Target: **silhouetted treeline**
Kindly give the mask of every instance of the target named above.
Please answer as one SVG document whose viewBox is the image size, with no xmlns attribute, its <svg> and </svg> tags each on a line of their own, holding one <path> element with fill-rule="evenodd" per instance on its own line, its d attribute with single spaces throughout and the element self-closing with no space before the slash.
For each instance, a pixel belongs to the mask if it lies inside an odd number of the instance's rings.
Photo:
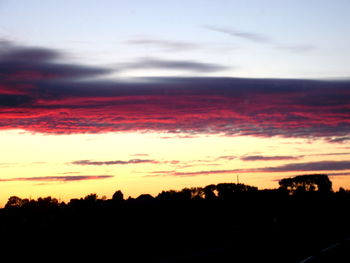
<svg viewBox="0 0 350 263">
<path fill-rule="evenodd" d="M 225 183 L 203 187 L 185 188 L 179 191 L 163 191 L 154 197 L 148 194 L 143 194 L 136 198 L 125 198 L 120 189 L 114 193 L 111 199 L 100 198 L 94 193 L 78 199 L 71 199 L 67 204 L 51 197 L 40 198 L 33 200 L 10 197 L 4 209 L 0 210 L 1 238 L 5 251 L 9 251 L 21 244 L 21 251 L 40 257 L 49 254 L 64 260 L 68 257 L 78 260 L 90 259 L 96 256 L 101 263 L 112 258 L 115 262 L 277 262 L 296 262 L 330 244 L 350 236 L 350 192 L 342 189 L 334 193 L 329 176 L 317 174 L 284 179 L 280 180 L 280 189 L 260 190 L 255 187 L 242 184 Z M 13 258 L 21 254 L 12 253 Z"/>
</svg>

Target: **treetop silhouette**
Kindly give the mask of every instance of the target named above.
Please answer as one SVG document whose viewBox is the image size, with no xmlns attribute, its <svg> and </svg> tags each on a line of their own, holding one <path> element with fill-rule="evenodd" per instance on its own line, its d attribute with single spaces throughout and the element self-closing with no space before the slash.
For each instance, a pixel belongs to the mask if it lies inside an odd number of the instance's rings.
<svg viewBox="0 0 350 263">
<path fill-rule="evenodd" d="M 280 188 L 281 190 L 285 190 L 292 194 L 307 192 L 312 192 L 316 191 L 320 193 L 328 193 L 332 191 L 332 182 L 329 180 L 328 175 L 324 174 L 312 174 L 310 175 L 303 175 L 297 176 L 290 178 L 285 178 L 280 180 L 279 182 Z"/>
</svg>

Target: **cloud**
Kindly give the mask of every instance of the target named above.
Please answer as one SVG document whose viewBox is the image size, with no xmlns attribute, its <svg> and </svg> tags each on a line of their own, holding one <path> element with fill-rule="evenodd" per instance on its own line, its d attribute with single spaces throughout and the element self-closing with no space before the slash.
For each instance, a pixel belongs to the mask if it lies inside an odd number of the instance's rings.
<svg viewBox="0 0 350 263">
<path fill-rule="evenodd" d="M 158 138 L 165 139 L 188 139 L 197 138 L 197 136 L 192 134 L 193 135 L 185 134 L 187 135 L 183 135 L 175 134 L 177 135 L 166 136 L 162 136 Z"/>
<path fill-rule="evenodd" d="M 327 175 L 332 176 L 349 176 L 350 174 L 350 172 L 341 172 L 339 173 L 327 173 Z"/>
<path fill-rule="evenodd" d="M 94 77 L 111 73 L 113 71 L 107 68 L 87 66 L 63 63 L 57 62 L 65 58 L 65 54 L 56 50 L 38 47 L 29 47 L 19 46 L 10 42 L 0 43 L 0 68 L 1 86 L 0 90 L 2 94 L 13 95 L 24 94 L 28 91 L 33 88 L 33 84 L 40 81 L 59 80 L 66 80 L 73 79 L 75 80 Z"/>
<path fill-rule="evenodd" d="M 332 143 L 343 143 L 349 141 L 350 141 L 350 136 L 345 136 L 347 137 L 330 138 L 327 140 L 327 142 Z"/>
<path fill-rule="evenodd" d="M 205 171 L 205 170 L 203 171 L 185 172 L 176 172 L 172 175 L 179 176 L 193 176 L 202 175 L 219 174 L 224 174 L 231 173 L 235 170 L 211 170 Z"/>
<path fill-rule="evenodd" d="M 90 165 L 94 166 L 109 165 L 122 165 L 131 164 L 150 163 L 158 163 L 157 161 L 144 159 L 130 159 L 132 160 L 124 161 L 120 160 L 110 161 L 98 161 L 84 160 L 80 160 L 71 162 L 71 164 L 78 165 Z"/>
<path fill-rule="evenodd" d="M 305 156 L 331 156 L 346 155 L 350 155 L 350 153 L 348 152 L 341 152 L 339 153 L 330 153 L 314 154 L 309 154 Z"/>
<path fill-rule="evenodd" d="M 207 170 L 188 172 L 178 172 L 173 170 L 171 171 L 154 171 L 147 175 L 146 177 L 147 177 L 169 176 L 186 177 L 205 175 L 218 174 L 225 174 L 229 173 L 229 174 L 233 173 L 232 174 L 237 170 Z"/>
<path fill-rule="evenodd" d="M 268 37 L 261 34 L 254 33 L 250 32 L 242 31 L 231 28 L 219 26 L 211 25 L 204 25 L 203 28 L 213 31 L 219 32 L 222 33 L 235 37 L 244 39 L 250 41 L 264 43 L 270 43 L 271 41 Z"/>
<path fill-rule="evenodd" d="M 0 167 L 9 167 L 14 166 L 19 164 L 13 163 L 0 163 Z"/>
<path fill-rule="evenodd" d="M 229 68 L 218 64 L 210 63 L 206 63 L 193 61 L 183 60 L 167 60 L 155 58 L 150 58 L 146 57 L 138 59 L 134 62 L 126 63 L 122 63 L 117 66 L 118 71 L 143 70 L 147 69 L 168 70 L 178 70 L 194 72 L 200 73 L 204 73 L 220 71 L 228 69 Z"/>
<path fill-rule="evenodd" d="M 206 25 L 202 27 L 204 28 L 213 31 L 226 34 L 233 37 L 242 39 L 253 42 L 267 44 L 272 45 L 273 48 L 276 49 L 284 50 L 296 53 L 303 53 L 308 52 L 313 50 L 317 47 L 316 46 L 308 44 L 281 44 L 262 34 L 244 31 L 237 30 L 233 28 L 226 27 L 213 25 Z"/>
<path fill-rule="evenodd" d="M 134 39 L 126 41 L 124 42 L 129 45 L 149 46 L 159 48 L 165 51 L 184 51 L 191 50 L 201 47 L 197 44 L 187 42 L 177 41 L 164 40 L 156 39 L 149 39 L 145 38 L 143 39 Z"/>
<path fill-rule="evenodd" d="M 6 179 L 0 179 L 0 182 L 20 181 L 38 181 L 61 182 L 80 181 L 89 180 L 93 180 L 108 179 L 113 177 L 115 176 L 109 175 L 76 175 L 74 176 L 59 176 L 29 177 L 10 178 Z"/>
<path fill-rule="evenodd" d="M 326 174 L 331 177 L 338 176 L 350 176 L 350 172 L 339 172 L 331 173 L 327 172 Z M 286 177 L 282 177 L 278 179 L 274 179 L 271 181 L 278 181 L 276 182 L 280 181 L 280 180 L 285 178 Z M 306 173 L 305 175 L 307 175 Z M 296 174 L 295 176 L 297 176 Z M 291 177 L 293 177 L 292 175 Z"/>
<path fill-rule="evenodd" d="M 244 156 L 240 158 L 243 161 L 270 161 L 287 160 L 296 160 L 301 158 L 298 156 L 265 156 L 257 155 L 253 155 L 251 156 Z"/>
<path fill-rule="evenodd" d="M 350 170 L 350 161 L 320 161 L 316 162 L 296 163 L 291 163 L 279 166 L 270 167 L 266 167 L 250 169 L 236 169 L 235 172 L 247 173 L 254 172 L 296 172 L 319 171 L 333 171 Z"/>
<path fill-rule="evenodd" d="M 232 160 L 238 158 L 235 156 L 230 155 L 228 156 L 219 156 L 217 159 Z"/>
<path fill-rule="evenodd" d="M 350 161 L 321 161 L 317 162 L 293 163 L 278 166 L 247 169 L 236 169 L 214 170 L 206 170 L 183 172 L 178 172 L 173 170 L 169 171 L 154 171 L 145 177 L 164 176 L 174 176 L 185 177 L 206 175 L 219 174 L 229 174 L 236 175 L 240 173 L 254 173 L 258 172 L 263 173 L 289 172 L 299 172 L 322 171 L 343 171 L 350 170 Z M 329 175 L 338 175 L 335 173 L 329 173 Z M 345 173 L 340 173 L 343 175 L 347 175 L 346 171 Z"/>
<path fill-rule="evenodd" d="M 119 80 L 103 80 L 103 76 L 108 76 L 112 70 L 104 67 L 94 67 L 65 63 L 65 54 L 59 51 L 42 48 L 24 47 L 10 43 L 0 45 L 0 129 L 22 129 L 32 132 L 59 134 L 149 131 L 166 133 L 176 136 L 194 136 L 198 134 L 223 134 L 227 136 L 237 136 L 244 135 L 264 137 L 280 136 L 284 137 L 327 138 L 332 142 L 346 141 L 350 134 L 350 80 L 326 80 L 328 81 L 290 79 L 256 79 L 209 77 L 161 77 L 135 78 L 127 81 Z M 148 59 L 152 67 L 180 68 L 202 72 L 215 69 L 215 65 L 178 62 Z M 140 67 L 146 66 L 147 58 Z M 133 66 L 138 67 L 133 61 Z"/>
<path fill-rule="evenodd" d="M 308 44 L 291 44 L 287 45 L 276 45 L 275 48 L 283 50 L 285 50 L 293 52 L 302 53 L 311 51 L 317 48 L 316 47 L 316 46 Z"/>
</svg>

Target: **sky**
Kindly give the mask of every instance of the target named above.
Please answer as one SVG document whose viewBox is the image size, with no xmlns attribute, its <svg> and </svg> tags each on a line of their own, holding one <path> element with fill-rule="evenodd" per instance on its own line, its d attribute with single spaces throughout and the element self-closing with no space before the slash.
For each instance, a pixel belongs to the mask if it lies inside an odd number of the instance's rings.
<svg viewBox="0 0 350 263">
<path fill-rule="evenodd" d="M 125 196 L 136 197 L 143 193 L 157 195 L 159 191 L 227 182 L 251 184 L 260 188 L 277 188 L 279 179 L 302 174 L 323 173 L 330 175 L 335 191 L 340 187 L 350 189 L 350 73 L 350 36 L 349 1 L 272 1 L 223 1 L 196 0 L 180 1 L 111 1 L 83 0 L 41 1 L 37 0 L 17 1 L 0 0 L 0 207 L 13 195 L 29 199 L 51 195 L 63 201 L 93 193 L 110 198 L 116 190 L 122 190 Z"/>
</svg>

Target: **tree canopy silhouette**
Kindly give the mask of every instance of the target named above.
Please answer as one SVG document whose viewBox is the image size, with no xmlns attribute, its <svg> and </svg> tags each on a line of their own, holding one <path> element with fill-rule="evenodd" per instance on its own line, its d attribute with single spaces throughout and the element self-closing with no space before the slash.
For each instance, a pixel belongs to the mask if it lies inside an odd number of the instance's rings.
<svg viewBox="0 0 350 263">
<path fill-rule="evenodd" d="M 22 207 L 23 205 L 23 200 L 20 198 L 16 196 L 13 196 L 9 197 L 7 204 L 6 202 L 5 208 Z"/>
<path fill-rule="evenodd" d="M 216 185 L 213 184 L 205 186 L 204 188 L 200 187 L 183 188 L 182 190 L 178 191 L 172 190 L 166 191 L 162 191 L 157 197 L 157 199 L 164 200 L 174 200 L 178 201 L 183 200 L 183 201 L 190 200 L 194 200 L 207 199 L 205 200 L 224 199 L 231 198 L 235 193 L 250 192 L 255 192 L 259 189 L 256 187 L 243 184 L 227 183 L 221 183 Z"/>
<path fill-rule="evenodd" d="M 350 213 L 347 208 L 350 203 L 350 191 L 340 188 L 338 192 L 332 192 L 332 185 L 327 175 L 319 175 L 315 174 L 282 179 L 280 183 L 280 189 L 269 189 L 259 190 L 255 187 L 243 184 L 225 183 L 213 184 L 202 187 L 186 187 L 180 190 L 169 190 L 161 192 L 155 197 L 148 194 L 142 194 L 138 197 L 124 199 L 123 193 L 118 189 L 109 200 L 105 197 L 100 198 L 94 193 L 75 199 L 71 199 L 69 203 L 65 204 L 50 196 L 36 199 L 23 199 L 17 196 L 11 196 L 4 209 L 0 209 L 0 233 L 4 242 L 10 247 L 18 248 L 17 243 L 25 240 L 25 246 L 34 251 L 40 251 L 36 255 L 46 252 L 50 255 L 62 255 L 64 260 L 73 254 L 80 259 L 83 255 L 87 260 L 94 254 L 104 262 L 115 256 L 118 262 L 150 262 L 154 263 L 169 262 L 247 262 L 294 263 L 330 244 L 350 235 Z M 299 191 L 308 193 L 295 196 L 289 194 Z M 65 250 L 57 250 L 62 244 L 67 244 Z M 95 242 L 95 240 L 109 240 L 112 242 Z"/>
<path fill-rule="evenodd" d="M 119 190 L 115 192 L 112 197 L 112 200 L 116 202 L 120 202 L 124 200 L 124 196 L 122 192 L 122 191 Z"/>
<path fill-rule="evenodd" d="M 291 194 L 295 194 L 301 192 L 312 192 L 317 191 L 321 193 L 328 193 L 332 191 L 332 182 L 331 182 L 326 174 L 313 174 L 309 175 L 303 175 L 297 176 L 290 178 L 286 178 L 282 179 L 279 181 L 280 189 L 288 191 Z"/>
</svg>

